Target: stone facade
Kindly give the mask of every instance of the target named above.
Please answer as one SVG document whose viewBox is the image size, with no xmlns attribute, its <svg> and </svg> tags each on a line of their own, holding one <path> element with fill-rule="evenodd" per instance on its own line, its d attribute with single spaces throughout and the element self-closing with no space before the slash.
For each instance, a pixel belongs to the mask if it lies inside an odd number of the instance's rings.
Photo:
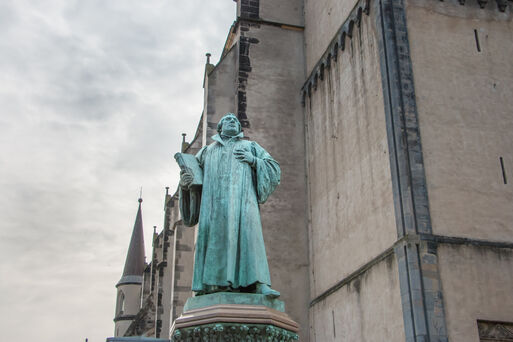
<svg viewBox="0 0 513 342">
<path fill-rule="evenodd" d="M 244 134 L 267 149 L 282 166 L 282 185 L 261 209 L 264 233 L 273 287 L 281 291 L 288 315 L 300 324 L 300 341 L 511 341 L 513 270 L 513 189 L 510 178 L 513 168 L 513 62 L 513 5 L 508 0 L 237 0 L 237 20 L 231 28 L 218 64 L 206 63 L 204 109 L 194 138 L 182 149 L 191 154 L 210 142 L 218 121 L 226 112 L 235 112 L 244 126 Z M 166 194 L 164 231 L 155 237 L 153 259 L 144 275 L 143 298 L 156 304 L 144 306 L 154 319 L 142 315 L 133 322 L 147 321 L 146 336 L 169 338 L 169 328 L 182 311 L 186 298 L 190 296 L 195 230 L 181 225 L 176 195 Z M 128 330 L 140 336 L 143 330 Z"/>
</svg>

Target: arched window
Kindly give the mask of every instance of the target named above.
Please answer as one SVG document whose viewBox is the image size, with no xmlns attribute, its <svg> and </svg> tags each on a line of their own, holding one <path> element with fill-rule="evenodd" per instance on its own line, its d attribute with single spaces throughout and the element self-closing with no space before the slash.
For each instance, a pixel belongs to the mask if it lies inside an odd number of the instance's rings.
<svg viewBox="0 0 513 342">
<path fill-rule="evenodd" d="M 123 294 L 121 301 L 122 299 L 121 306 L 121 313 L 122 315 L 125 311 L 125 298 Z"/>
<path fill-rule="evenodd" d="M 117 315 L 121 315 L 124 313 L 125 309 L 125 297 L 122 291 L 121 290 L 118 292 L 117 305 Z"/>
</svg>

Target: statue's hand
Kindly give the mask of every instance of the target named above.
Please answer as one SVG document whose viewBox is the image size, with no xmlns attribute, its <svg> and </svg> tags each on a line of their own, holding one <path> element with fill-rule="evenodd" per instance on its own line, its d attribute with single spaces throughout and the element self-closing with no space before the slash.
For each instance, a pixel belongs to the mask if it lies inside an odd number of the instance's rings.
<svg viewBox="0 0 513 342">
<path fill-rule="evenodd" d="M 240 148 L 236 148 L 234 151 L 234 157 L 240 161 L 245 162 L 252 166 L 254 166 L 255 161 L 256 163 L 256 158 L 250 151 Z"/>
<path fill-rule="evenodd" d="M 184 171 L 181 171 L 180 174 L 180 181 L 179 183 L 182 188 L 188 188 L 191 183 L 192 183 L 193 179 L 193 175 L 188 172 Z"/>
</svg>

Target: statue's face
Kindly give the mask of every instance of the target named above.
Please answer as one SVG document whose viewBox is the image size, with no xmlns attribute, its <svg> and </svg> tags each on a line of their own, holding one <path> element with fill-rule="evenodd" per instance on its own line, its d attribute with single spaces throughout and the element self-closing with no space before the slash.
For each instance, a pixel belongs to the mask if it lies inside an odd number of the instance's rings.
<svg viewBox="0 0 513 342">
<path fill-rule="evenodd" d="M 227 116 L 229 117 L 224 118 L 222 125 L 222 134 L 225 135 L 230 136 L 234 136 L 238 134 L 239 132 L 239 123 L 236 117 L 232 116 Z"/>
</svg>

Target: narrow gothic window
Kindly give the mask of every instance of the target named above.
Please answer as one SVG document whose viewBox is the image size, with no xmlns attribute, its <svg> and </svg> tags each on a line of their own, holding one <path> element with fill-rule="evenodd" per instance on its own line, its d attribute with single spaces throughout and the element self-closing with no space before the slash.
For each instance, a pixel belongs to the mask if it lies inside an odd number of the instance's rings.
<svg viewBox="0 0 513 342">
<path fill-rule="evenodd" d="M 123 292 L 120 291 L 118 294 L 117 306 L 118 310 L 117 311 L 118 315 L 122 315 L 124 313 L 125 309 L 125 297 L 123 293 Z"/>
</svg>

